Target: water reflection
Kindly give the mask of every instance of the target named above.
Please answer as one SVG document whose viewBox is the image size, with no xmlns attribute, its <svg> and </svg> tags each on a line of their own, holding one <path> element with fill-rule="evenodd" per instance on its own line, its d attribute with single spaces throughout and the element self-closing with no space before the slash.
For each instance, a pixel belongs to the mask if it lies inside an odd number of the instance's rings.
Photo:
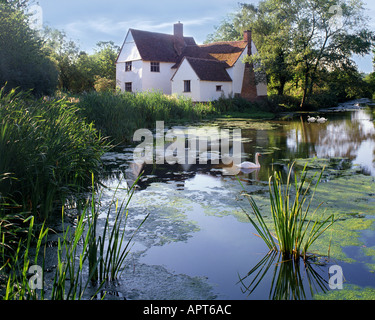
<svg viewBox="0 0 375 320">
<path fill-rule="evenodd" d="M 256 124 L 247 120 L 225 121 L 219 121 L 214 125 L 203 125 L 201 129 L 205 132 L 222 129 L 232 129 L 234 125 L 242 130 L 242 161 L 252 161 L 256 152 L 262 152 L 261 169 L 249 172 L 240 171 L 239 176 L 248 176 L 259 181 L 267 181 L 271 171 L 280 169 L 277 164 L 280 159 L 291 161 L 298 158 L 343 158 L 355 165 L 360 165 L 365 173 L 375 176 L 375 130 L 373 109 L 368 108 L 347 112 L 334 112 L 319 114 L 329 119 L 325 124 L 307 123 L 307 115 L 301 115 L 289 121 L 260 121 Z M 117 171 L 121 173 L 133 182 L 140 172 L 144 172 L 145 178 L 139 183 L 142 190 L 155 181 L 184 181 L 195 176 L 198 172 L 219 178 L 231 171 L 230 165 L 212 163 L 209 155 L 207 163 L 200 163 L 198 157 L 196 164 L 186 165 L 155 164 L 140 166 L 132 161 L 134 148 L 128 147 L 117 152 L 108 153 L 104 158 L 104 162 L 108 175 L 115 176 Z M 220 153 L 217 158 L 221 159 Z"/>
<path fill-rule="evenodd" d="M 373 113 L 371 109 L 360 109 L 354 112 L 345 112 L 325 114 L 329 120 L 326 124 L 308 123 L 302 116 L 301 121 L 294 121 L 288 126 L 286 143 L 287 149 L 291 152 L 296 154 L 305 153 L 303 157 L 309 157 L 328 158 L 339 157 L 346 158 L 357 164 L 361 165 L 368 174 L 375 175 L 374 159 L 375 157 L 375 130 Z"/>
<path fill-rule="evenodd" d="M 144 246 L 134 256 L 147 266 L 163 265 L 171 273 L 180 273 L 186 275 L 207 277 L 209 283 L 217 284 L 218 296 L 231 299 L 246 299 L 250 292 L 250 298 L 257 299 L 265 295 L 271 299 L 310 299 L 314 293 L 326 290 L 328 272 L 326 267 L 312 263 L 308 264 L 282 261 L 279 255 L 269 254 L 259 261 L 258 251 L 263 255 L 266 251 L 261 240 L 252 235 L 253 231 L 243 218 L 237 197 L 241 190 L 236 177 L 223 175 L 223 170 L 229 170 L 221 164 L 213 164 L 210 160 L 205 164 L 197 163 L 189 166 L 162 164 L 149 164 L 140 168 L 133 165 L 133 146 L 107 154 L 104 158 L 104 163 L 107 173 L 101 178 L 105 185 L 121 176 L 133 181 L 139 172 L 144 172 L 138 184 L 139 189 L 136 193 L 132 203 L 130 219 L 147 211 L 153 213 L 136 240 Z M 240 127 L 242 131 L 242 161 L 253 161 L 256 152 L 262 153 L 261 169 L 250 172 L 240 172 L 238 176 L 249 191 L 262 200 L 268 191 L 268 177 L 273 170 L 282 170 L 291 160 L 317 157 L 327 159 L 330 169 L 340 171 L 349 169 L 356 164 L 361 165 L 365 172 L 375 176 L 374 160 L 375 156 L 375 129 L 371 109 L 363 109 L 350 112 L 333 112 L 321 114 L 330 120 L 324 124 L 307 124 L 307 114 L 287 120 L 250 122 L 246 120 L 240 121 L 219 121 L 214 125 L 220 128 Z M 139 282 L 146 276 L 142 273 L 151 271 L 142 268 L 137 275 Z M 167 288 L 159 298 L 169 297 Z M 240 283 L 236 285 L 238 271 L 242 276 Z M 245 290 L 243 295 L 239 289 L 239 285 Z M 151 276 L 146 279 L 154 279 L 154 272 Z M 137 283 L 134 287 L 142 286 L 142 283 Z M 248 273 L 248 266 L 253 266 Z"/>
<path fill-rule="evenodd" d="M 249 297 L 256 289 L 261 282 L 265 279 L 268 273 L 273 273 L 272 278 L 268 280 L 270 281 L 269 295 L 269 299 L 274 300 L 303 300 L 311 298 L 316 293 L 324 293 L 328 291 L 328 280 L 324 278 L 324 274 L 328 274 L 327 270 L 318 270 L 322 266 L 311 261 L 295 260 L 285 260 L 281 254 L 273 250 L 270 252 L 243 277 L 239 281 L 243 293 L 247 293 Z"/>
</svg>

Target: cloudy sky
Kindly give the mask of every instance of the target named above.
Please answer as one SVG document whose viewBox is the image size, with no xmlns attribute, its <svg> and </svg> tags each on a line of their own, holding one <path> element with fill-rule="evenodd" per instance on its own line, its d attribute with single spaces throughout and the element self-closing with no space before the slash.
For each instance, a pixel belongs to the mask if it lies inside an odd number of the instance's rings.
<svg viewBox="0 0 375 320">
<path fill-rule="evenodd" d="M 65 31 L 68 36 L 79 44 L 81 49 L 90 52 L 99 41 L 114 41 L 117 45 L 121 45 L 129 28 L 166 33 L 173 33 L 173 24 L 180 21 L 184 24 L 184 35 L 193 36 L 198 44 L 204 42 L 208 34 L 213 33 L 215 28 L 228 13 L 234 12 L 238 7 L 238 2 L 258 3 L 258 0 L 190 0 L 186 1 L 168 0 L 69 0 L 38 0 L 41 10 L 43 24 Z M 356 59 L 361 71 L 372 72 L 372 57 Z M 375 0 L 366 0 L 367 15 L 374 18 L 371 23 L 375 31 Z"/>
</svg>

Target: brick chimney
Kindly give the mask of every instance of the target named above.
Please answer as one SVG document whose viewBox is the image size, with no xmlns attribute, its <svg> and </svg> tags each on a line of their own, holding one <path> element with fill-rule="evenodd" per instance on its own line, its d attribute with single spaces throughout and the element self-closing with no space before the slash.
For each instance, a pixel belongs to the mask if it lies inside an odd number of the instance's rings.
<svg viewBox="0 0 375 320">
<path fill-rule="evenodd" d="M 256 85 L 255 74 L 253 65 L 254 64 L 246 62 L 245 65 L 242 88 L 241 93 L 241 97 L 242 97 L 248 100 L 253 101 L 257 100 L 258 97 Z M 247 53 L 250 57 L 252 54 L 252 35 L 250 30 L 246 30 L 245 32 L 244 30 L 244 39 L 247 43 Z"/>
<path fill-rule="evenodd" d="M 174 25 L 174 47 L 178 55 L 182 55 L 181 54 L 185 46 L 185 44 L 183 32 L 183 24 L 179 22 L 175 24 Z"/>
<path fill-rule="evenodd" d="M 245 31 L 244 32 L 244 42 L 245 40 L 248 44 L 248 55 L 250 56 L 252 53 L 252 49 L 251 45 L 252 41 L 252 34 L 251 30 L 247 30 Z"/>
</svg>

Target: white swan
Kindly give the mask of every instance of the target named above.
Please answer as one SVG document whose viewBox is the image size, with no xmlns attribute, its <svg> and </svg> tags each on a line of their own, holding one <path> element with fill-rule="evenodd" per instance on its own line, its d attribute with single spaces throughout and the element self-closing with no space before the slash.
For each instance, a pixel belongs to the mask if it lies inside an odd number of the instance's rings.
<svg viewBox="0 0 375 320">
<path fill-rule="evenodd" d="M 308 122 L 316 122 L 317 119 L 314 117 L 310 117 L 308 114 L 308 120 L 307 118 Z"/>
<path fill-rule="evenodd" d="M 324 123 L 329 119 L 323 118 L 325 117 L 320 117 L 318 116 L 316 121 L 319 123 Z"/>
<path fill-rule="evenodd" d="M 255 156 L 255 163 L 246 161 L 238 165 L 238 167 L 245 169 L 253 169 L 260 168 L 260 165 L 258 157 L 262 155 L 260 153 L 256 153 Z"/>
</svg>

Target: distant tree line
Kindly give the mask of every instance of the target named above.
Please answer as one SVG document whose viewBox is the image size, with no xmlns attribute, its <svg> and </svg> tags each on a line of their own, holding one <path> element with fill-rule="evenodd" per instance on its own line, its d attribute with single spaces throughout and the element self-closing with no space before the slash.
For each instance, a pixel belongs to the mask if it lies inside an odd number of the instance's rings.
<svg viewBox="0 0 375 320">
<path fill-rule="evenodd" d="M 374 74 L 365 76 L 359 73 L 352 54 L 363 56 L 370 54 L 375 40 L 375 34 L 368 26 L 369 18 L 364 15 L 365 10 L 363 2 L 358 0 L 264 0 L 257 5 L 240 3 L 237 11 L 230 14 L 217 26 L 215 32 L 207 37 L 207 42 L 242 39 L 244 30 L 252 30 L 253 39 L 258 50 L 258 54 L 246 60 L 253 63 L 261 70 L 265 70 L 269 87 L 274 94 L 280 96 L 290 95 L 299 99 L 299 105 L 304 106 L 311 100 L 330 96 L 334 99 L 342 100 L 353 98 L 357 96 L 371 96 L 375 90 Z"/>
<path fill-rule="evenodd" d="M 50 95 L 57 90 L 74 93 L 95 90 L 99 91 L 115 89 L 115 62 L 120 48 L 111 41 L 98 43 L 93 53 L 89 54 L 81 50 L 75 42 L 67 38 L 66 34 L 62 31 L 46 27 L 42 30 L 33 30 L 30 25 L 30 17 L 27 13 L 27 7 L 33 2 L 29 0 L 0 0 L 0 87 L 6 86 L 6 91 L 15 88 L 26 91 L 30 90 L 35 95 Z"/>
</svg>

